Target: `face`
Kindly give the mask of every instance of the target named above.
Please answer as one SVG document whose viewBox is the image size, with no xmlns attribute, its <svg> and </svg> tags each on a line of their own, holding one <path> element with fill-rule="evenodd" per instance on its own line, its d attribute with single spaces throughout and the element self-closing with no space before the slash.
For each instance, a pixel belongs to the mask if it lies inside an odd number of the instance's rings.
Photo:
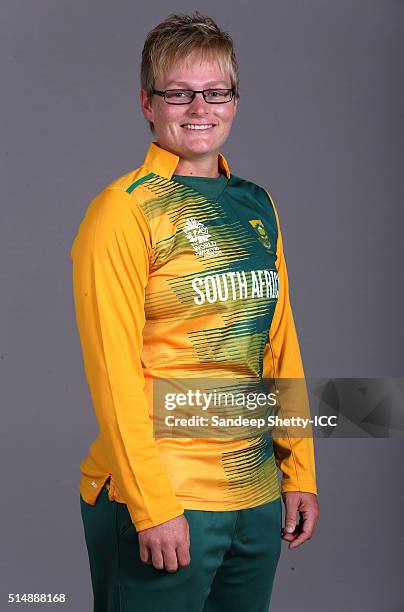
<svg viewBox="0 0 404 612">
<path fill-rule="evenodd" d="M 190 104 L 184 105 L 167 104 L 162 96 L 154 95 L 149 100 L 142 88 L 141 95 L 142 112 L 149 121 L 153 122 L 157 141 L 161 146 L 185 159 L 192 160 L 210 157 L 216 158 L 219 151 L 229 134 L 236 113 L 238 100 L 234 98 L 229 102 L 217 104 L 208 104 L 203 98 L 202 94 L 196 94 L 194 99 Z M 212 88 L 231 88 L 230 76 L 222 71 L 217 61 L 207 60 L 203 61 L 199 58 L 190 56 L 186 61 L 173 65 L 164 75 L 157 79 L 154 86 L 156 90 L 163 91 L 167 89 L 183 89 L 202 90 Z M 213 126 L 206 129 L 193 130 L 183 126 L 187 124 L 204 124 Z"/>
</svg>

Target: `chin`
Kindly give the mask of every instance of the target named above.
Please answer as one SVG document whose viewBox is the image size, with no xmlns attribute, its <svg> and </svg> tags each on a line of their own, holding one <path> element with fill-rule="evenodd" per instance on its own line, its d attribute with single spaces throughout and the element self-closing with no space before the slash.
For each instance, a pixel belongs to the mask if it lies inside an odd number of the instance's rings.
<svg viewBox="0 0 404 612">
<path fill-rule="evenodd" d="M 186 150 L 190 152 L 199 153 L 208 153 L 217 149 L 219 145 L 215 142 L 202 142 L 198 143 L 184 143 L 184 150 Z"/>
</svg>

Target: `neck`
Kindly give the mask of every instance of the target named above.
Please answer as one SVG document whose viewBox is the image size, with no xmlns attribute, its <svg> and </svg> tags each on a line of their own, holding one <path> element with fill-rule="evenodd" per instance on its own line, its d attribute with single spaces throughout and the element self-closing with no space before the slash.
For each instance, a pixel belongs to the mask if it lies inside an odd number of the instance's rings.
<svg viewBox="0 0 404 612">
<path fill-rule="evenodd" d="M 216 178 L 220 175 L 218 168 L 218 156 L 217 153 L 213 156 L 211 154 L 208 158 L 194 159 L 189 159 L 181 158 L 176 167 L 175 174 L 185 176 L 194 176 Z"/>
</svg>

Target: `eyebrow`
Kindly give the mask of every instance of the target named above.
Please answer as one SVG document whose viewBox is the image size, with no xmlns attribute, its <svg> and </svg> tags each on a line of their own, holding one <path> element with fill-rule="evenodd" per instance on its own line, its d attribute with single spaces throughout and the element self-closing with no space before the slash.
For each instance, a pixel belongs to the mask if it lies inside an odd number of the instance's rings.
<svg viewBox="0 0 404 612">
<path fill-rule="evenodd" d="M 193 88 L 189 83 L 182 81 L 172 80 L 174 81 L 170 81 L 166 84 L 166 88 L 173 85 L 177 85 L 184 86 L 188 89 L 193 89 Z M 206 84 L 206 88 L 209 88 L 215 86 L 223 85 L 225 87 L 223 88 L 228 88 L 226 81 L 211 81 L 207 83 Z"/>
</svg>

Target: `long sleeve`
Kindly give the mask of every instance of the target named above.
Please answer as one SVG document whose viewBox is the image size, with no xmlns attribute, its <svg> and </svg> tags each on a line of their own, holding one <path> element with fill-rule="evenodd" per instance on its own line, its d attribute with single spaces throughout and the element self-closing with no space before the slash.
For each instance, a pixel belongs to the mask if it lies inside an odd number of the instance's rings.
<svg viewBox="0 0 404 612">
<path fill-rule="evenodd" d="M 141 363 L 142 333 L 145 323 L 144 298 L 148 277 L 151 236 L 150 227 L 142 211 L 129 193 L 120 189 L 106 188 L 92 200 L 81 223 L 71 249 L 73 265 L 73 289 L 77 324 L 82 348 L 84 367 L 106 457 L 106 462 L 128 507 L 129 512 L 137 531 L 160 524 L 183 513 L 183 508 L 175 494 L 163 465 L 154 439 L 147 398 L 144 388 L 145 382 Z"/>
<path fill-rule="evenodd" d="M 278 215 L 271 197 L 278 227 L 277 258 L 276 264 L 279 280 L 279 296 L 269 334 L 270 342 L 267 346 L 264 355 L 264 377 L 276 378 L 280 384 L 280 401 L 281 409 L 279 415 L 283 418 L 294 416 L 310 417 L 310 409 L 304 377 L 304 371 L 290 302 L 287 270 Z M 285 437 L 278 437 L 274 434 L 273 439 L 275 459 L 278 467 L 282 473 L 281 492 L 294 491 L 311 492 L 317 494 L 313 440 L 312 436 L 299 437 L 285 429 L 281 432 Z"/>
</svg>

